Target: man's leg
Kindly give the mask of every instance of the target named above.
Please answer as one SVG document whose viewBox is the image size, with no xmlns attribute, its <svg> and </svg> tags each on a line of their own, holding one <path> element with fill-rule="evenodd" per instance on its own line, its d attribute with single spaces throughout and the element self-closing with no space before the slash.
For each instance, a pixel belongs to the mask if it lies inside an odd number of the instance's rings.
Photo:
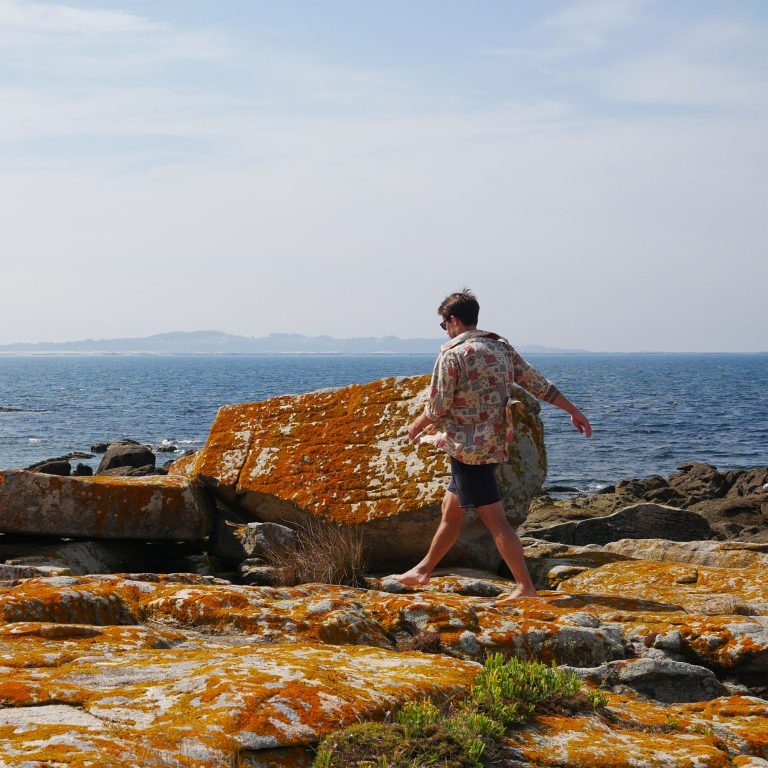
<svg viewBox="0 0 768 768">
<path fill-rule="evenodd" d="M 491 504 L 477 507 L 478 514 L 482 521 L 491 533 L 495 544 L 514 577 L 517 587 L 513 593 L 512 597 L 527 597 L 536 595 L 536 590 L 524 561 L 523 550 L 520 540 L 508 521 L 501 501 Z"/>
<path fill-rule="evenodd" d="M 425 556 L 418 564 L 408 571 L 392 577 L 406 585 L 413 586 L 421 586 L 428 583 L 434 569 L 455 543 L 460 533 L 463 516 L 463 511 L 459 504 L 458 496 L 450 491 L 446 491 L 441 508 L 441 521 Z"/>
</svg>

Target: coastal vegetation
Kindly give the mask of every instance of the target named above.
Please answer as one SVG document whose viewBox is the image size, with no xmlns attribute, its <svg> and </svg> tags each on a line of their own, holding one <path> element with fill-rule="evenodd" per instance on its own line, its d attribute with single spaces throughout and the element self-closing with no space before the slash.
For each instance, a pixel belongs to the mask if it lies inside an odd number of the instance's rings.
<svg viewBox="0 0 768 768">
<path fill-rule="evenodd" d="M 538 711 L 557 711 L 570 713 L 585 709 L 596 710 L 606 705 L 605 695 L 599 690 L 583 690 L 581 681 L 572 672 L 559 669 L 556 665 L 505 657 L 497 652 L 489 656 L 478 674 L 467 698 L 438 707 L 431 699 L 406 703 L 389 722 L 359 723 L 330 734 L 320 744 L 313 764 L 314 768 L 483 768 L 498 764 L 503 738 L 509 730 L 523 725 Z"/>
</svg>

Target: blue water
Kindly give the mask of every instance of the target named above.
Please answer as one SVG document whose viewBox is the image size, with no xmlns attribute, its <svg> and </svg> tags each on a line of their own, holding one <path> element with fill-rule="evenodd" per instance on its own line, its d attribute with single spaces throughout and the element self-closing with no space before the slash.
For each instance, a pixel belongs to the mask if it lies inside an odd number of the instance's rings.
<svg viewBox="0 0 768 768">
<path fill-rule="evenodd" d="M 23 467 L 42 459 L 76 450 L 87 451 L 92 443 L 128 437 L 157 445 L 169 439 L 183 450 L 202 446 L 219 405 L 265 399 L 269 396 L 365 382 L 392 375 L 411 375 L 431 372 L 432 355 L 318 356 L 307 355 L 145 356 L 96 356 L 0 356 L 0 467 Z M 542 407 L 549 457 L 548 483 L 591 489 L 624 477 L 668 473 L 685 460 L 704 461 L 725 469 L 768 464 L 768 355 L 589 355 L 531 355 L 526 358 L 583 409 L 593 423 L 594 435 L 589 441 L 574 432 L 565 413 L 546 405 Z"/>
</svg>

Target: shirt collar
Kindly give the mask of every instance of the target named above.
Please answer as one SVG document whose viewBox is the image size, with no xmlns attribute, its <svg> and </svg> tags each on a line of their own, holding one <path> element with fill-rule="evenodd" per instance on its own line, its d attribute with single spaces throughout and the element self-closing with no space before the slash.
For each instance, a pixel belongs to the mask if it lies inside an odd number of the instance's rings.
<svg viewBox="0 0 768 768">
<path fill-rule="evenodd" d="M 459 335 L 445 343 L 440 348 L 441 352 L 451 349 L 473 338 L 481 337 L 482 336 L 494 338 L 501 338 L 496 334 L 478 329 L 471 329 Z"/>
</svg>

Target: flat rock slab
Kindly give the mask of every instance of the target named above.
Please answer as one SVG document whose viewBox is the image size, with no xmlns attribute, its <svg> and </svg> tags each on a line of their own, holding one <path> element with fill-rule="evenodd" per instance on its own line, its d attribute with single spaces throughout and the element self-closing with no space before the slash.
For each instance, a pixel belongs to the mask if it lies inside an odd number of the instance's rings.
<svg viewBox="0 0 768 768">
<path fill-rule="evenodd" d="M 628 597 L 640 597 L 679 605 L 693 613 L 716 614 L 768 614 L 768 568 L 716 568 L 691 564 L 644 561 L 617 561 L 582 573 L 560 583 L 558 590 L 568 592 L 585 592 Z"/>
<path fill-rule="evenodd" d="M 429 376 L 384 379 L 367 384 L 220 408 L 203 451 L 199 453 L 191 472 L 228 503 L 238 502 L 262 521 L 304 523 L 308 514 L 329 522 L 362 525 L 373 569 L 410 565 L 422 557 L 440 518 L 440 504 L 449 480 L 446 455 L 428 445 L 411 445 L 406 428 L 425 406 Z M 507 514 L 517 524 L 527 515 L 528 504 L 543 482 L 546 465 L 538 403 L 525 401 L 529 406 L 520 412 L 516 425 L 517 440 L 508 453 L 508 461 L 499 467 L 498 476 Z M 445 562 L 495 569 L 501 561 L 484 527 L 472 510 L 467 513 L 460 541 Z"/>
<path fill-rule="evenodd" d="M 0 475 L 0 532 L 32 535 L 108 539 L 150 539 L 199 540 L 208 536 L 210 509 L 207 496 L 196 484 L 182 477 L 159 476 L 143 477 L 62 477 L 19 470 L 5 470 Z"/>
<path fill-rule="evenodd" d="M 535 538 L 572 545 L 603 544 L 620 539 L 630 538 L 637 539 L 661 537 L 677 541 L 688 541 L 708 538 L 711 533 L 711 529 L 706 519 L 694 512 L 654 503 L 643 503 L 629 506 L 609 515 L 564 523 L 546 528 L 526 531 L 527 535 Z"/>
<path fill-rule="evenodd" d="M 733 541 L 715 541 L 709 540 L 681 542 L 658 538 L 637 540 L 633 538 L 606 543 L 603 551 L 638 559 L 662 562 L 676 562 L 691 563 L 714 567 L 731 568 L 768 567 L 768 544 Z"/>
<path fill-rule="evenodd" d="M 467 692 L 478 669 L 478 664 L 416 653 L 396 653 L 367 647 L 295 645 L 236 647 L 201 637 L 170 648 L 163 633 L 153 634 L 141 628 L 102 628 L 76 651 L 65 632 L 51 637 L 49 624 L 26 625 L 16 637 L 6 631 L 0 669 L 4 672 L 0 688 L 0 763 L 8 766 L 70 764 L 75 752 L 79 765 L 120 766 L 177 766 L 229 768 L 242 752 L 312 744 L 337 727 L 364 719 L 380 719 L 407 701 L 429 696 L 439 701 Z M 49 659 L 44 667 L 31 666 L 30 659 Z"/>
<path fill-rule="evenodd" d="M 768 712 L 764 701 L 738 696 L 724 697 L 702 704 L 661 705 L 656 702 L 608 693 L 608 707 L 604 712 L 571 716 L 561 714 L 539 715 L 529 727 L 512 732 L 505 743 L 507 756 L 519 762 L 510 765 L 534 765 L 543 768 L 594 768 L 599 765 L 615 768 L 722 768 L 758 766 L 768 744 Z"/>
</svg>

